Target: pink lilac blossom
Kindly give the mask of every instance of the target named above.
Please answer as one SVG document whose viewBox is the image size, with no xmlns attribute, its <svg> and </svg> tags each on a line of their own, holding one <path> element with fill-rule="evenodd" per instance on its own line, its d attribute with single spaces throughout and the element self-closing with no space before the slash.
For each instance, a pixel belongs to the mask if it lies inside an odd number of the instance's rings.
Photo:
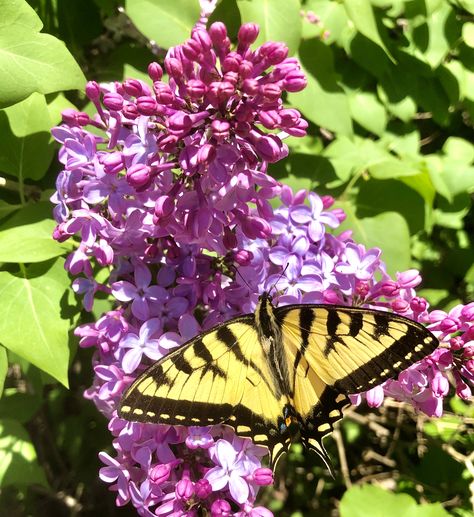
<svg viewBox="0 0 474 517">
<path fill-rule="evenodd" d="M 275 289 L 277 303 L 336 303 L 390 310 L 427 324 L 445 346 L 401 374 L 398 378 L 355 398 L 356 403 L 365 397 L 372 408 L 381 405 L 386 394 L 409 402 L 426 414 L 440 416 L 443 402 L 453 384 L 459 397 L 468 398 L 474 377 L 474 304 L 429 313 L 427 301 L 415 294 L 421 278 L 417 270 L 398 273 L 394 280 L 387 274 L 379 249 L 368 249 L 352 240 L 350 232 L 336 233 L 345 213 L 332 207 L 334 199 L 303 191 L 295 192 L 268 176 L 267 165 L 286 156 L 285 135 L 304 136 L 306 123 L 296 110 L 284 108 L 280 97 L 284 91 L 299 91 L 306 83 L 296 60 L 288 57 L 285 45 L 270 42 L 251 50 L 259 29 L 254 23 L 241 26 L 236 49 L 232 49 L 224 24 L 216 22 L 207 29 L 201 20 L 186 43 L 169 51 L 164 64 L 168 79 L 158 63 L 149 66 L 152 87 L 136 79 L 105 85 L 89 83 L 86 92 L 98 111 L 94 117 L 67 109 L 63 124 L 52 132 L 61 145 L 59 158 L 64 167 L 57 180 L 54 236 L 59 242 L 74 236 L 80 243 L 66 261 L 66 269 L 76 277 L 72 286 L 89 311 L 98 291 L 109 294 L 116 305 L 96 322 L 77 327 L 81 347 L 94 347 L 94 382 L 85 394 L 108 419 L 115 451 L 114 456 L 101 452 L 101 477 L 117 495 L 117 506 L 131 503 L 140 515 L 197 515 L 201 507 L 212 515 L 269 516 L 272 512 L 255 504 L 260 486 L 273 484 L 272 472 L 261 464 L 268 450 L 236 435 L 229 426 L 185 427 L 125 422 L 115 414 L 120 397 L 133 380 L 154 361 L 216 323 L 253 310 L 263 290 Z"/>
</svg>

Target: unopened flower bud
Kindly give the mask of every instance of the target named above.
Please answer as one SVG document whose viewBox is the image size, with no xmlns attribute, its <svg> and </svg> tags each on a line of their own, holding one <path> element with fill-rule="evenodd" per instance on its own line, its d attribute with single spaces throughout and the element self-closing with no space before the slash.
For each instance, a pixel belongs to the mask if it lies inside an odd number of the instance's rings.
<svg viewBox="0 0 474 517">
<path fill-rule="evenodd" d="M 213 145 L 209 144 L 204 144 L 203 146 L 199 148 L 197 155 L 197 159 L 198 163 L 203 164 L 207 164 L 213 161 L 215 157 L 216 153 L 215 147 Z"/>
<path fill-rule="evenodd" d="M 380 290 L 383 295 L 390 298 L 393 297 L 398 296 L 399 292 L 399 287 L 397 283 L 391 280 L 386 280 L 382 285 Z"/>
<path fill-rule="evenodd" d="M 421 283 L 421 277 L 417 269 L 410 269 L 405 271 L 396 273 L 396 275 L 399 286 L 404 289 L 413 288 L 417 286 Z"/>
<path fill-rule="evenodd" d="M 200 47 L 202 51 L 207 52 L 211 49 L 212 45 L 212 41 L 210 36 L 207 30 L 198 28 L 192 32 L 192 39 L 197 42 Z"/>
<path fill-rule="evenodd" d="M 271 469 L 262 467 L 263 468 L 256 468 L 252 474 L 252 481 L 256 483 L 259 486 L 264 486 L 273 484 L 273 472 Z"/>
<path fill-rule="evenodd" d="M 394 312 L 400 313 L 404 313 L 408 311 L 410 307 L 408 302 L 405 300 L 401 298 L 396 298 L 391 304 L 391 306 Z"/>
<path fill-rule="evenodd" d="M 170 473 L 171 473 L 171 469 L 169 464 L 159 464 L 152 468 L 149 474 L 149 478 L 152 483 L 156 485 L 160 485 L 169 479 Z"/>
<path fill-rule="evenodd" d="M 200 479 L 195 483 L 194 487 L 196 496 L 201 499 L 206 499 L 212 492 L 212 487 L 207 479 L 203 478 L 204 479 Z"/>
<path fill-rule="evenodd" d="M 272 163 L 276 162 L 282 158 L 287 155 L 287 149 L 286 147 L 277 136 L 270 134 L 261 136 L 257 141 L 255 146 L 256 150 L 261 157 L 266 161 Z"/>
<path fill-rule="evenodd" d="M 92 101 L 99 99 L 100 95 L 100 88 L 99 84 L 95 81 L 89 81 L 86 85 L 85 91 L 88 98 Z"/>
<path fill-rule="evenodd" d="M 211 517 L 229 517 L 232 513 L 232 509 L 230 504 L 226 500 L 222 499 L 216 499 L 211 506 Z"/>
<path fill-rule="evenodd" d="M 128 79 L 123 82 L 123 90 L 129 95 L 135 97 L 139 97 L 142 93 L 143 90 L 142 85 L 139 80 L 133 79 Z"/>
<path fill-rule="evenodd" d="M 419 297 L 414 297 L 410 302 L 410 306 L 412 310 L 416 313 L 418 313 L 422 312 L 426 310 L 428 305 L 427 301 L 423 298 Z"/>
<path fill-rule="evenodd" d="M 474 302 L 471 302 L 463 307 L 461 311 L 461 318 L 465 321 L 470 322 L 474 321 Z"/>
<path fill-rule="evenodd" d="M 301 70 L 294 70 L 285 75 L 283 82 L 283 89 L 289 92 L 298 92 L 302 90 L 306 87 L 307 83 L 306 78 L 304 74 Z"/>
<path fill-rule="evenodd" d="M 123 163 L 122 154 L 119 152 L 108 153 L 104 154 L 99 157 L 99 162 L 103 165 L 105 173 L 114 175 L 119 173 L 123 168 Z"/>
<path fill-rule="evenodd" d="M 282 62 L 287 57 L 288 53 L 288 47 L 284 43 L 278 42 L 265 42 L 260 48 L 260 52 L 266 59 L 264 61 L 270 65 L 276 65 Z"/>
<path fill-rule="evenodd" d="M 120 94 L 113 92 L 109 92 L 104 95 L 103 102 L 104 106 L 111 110 L 118 111 L 122 109 L 124 99 L 123 98 Z"/>
<path fill-rule="evenodd" d="M 238 72 L 239 68 L 242 61 L 242 57 L 238 54 L 236 52 L 232 52 L 227 55 L 222 64 L 222 69 L 224 73 L 231 72 L 229 71 Z"/>
<path fill-rule="evenodd" d="M 227 36 L 227 30 L 225 24 L 221 22 L 215 22 L 209 27 L 208 31 L 211 39 L 215 47 L 219 46 L 226 40 Z"/>
<path fill-rule="evenodd" d="M 148 65 L 148 73 L 153 82 L 160 81 L 163 75 L 163 71 L 161 66 L 157 63 L 153 62 Z"/>
<path fill-rule="evenodd" d="M 193 484 L 190 479 L 186 478 L 182 478 L 184 479 L 180 479 L 176 485 L 175 491 L 176 495 L 179 499 L 188 500 L 194 495 L 194 488 Z"/>
<path fill-rule="evenodd" d="M 139 115 L 136 103 L 129 102 L 125 103 L 122 109 L 122 114 L 128 119 L 133 120 L 139 116 Z"/>
<path fill-rule="evenodd" d="M 197 100 L 201 98 L 206 94 L 207 88 L 204 82 L 198 79 L 192 79 L 187 82 L 186 87 L 188 94 L 192 100 Z"/>
<path fill-rule="evenodd" d="M 140 114 L 148 116 L 152 115 L 156 112 L 157 104 L 156 100 L 150 96 L 141 96 L 136 99 L 136 103 L 137 109 Z"/>
<path fill-rule="evenodd" d="M 173 199 L 170 196 L 164 195 L 157 198 L 155 203 L 154 212 L 155 216 L 159 219 L 165 218 L 170 216 L 173 212 L 175 207 Z"/>
<path fill-rule="evenodd" d="M 193 39 L 189 39 L 183 44 L 181 48 L 184 55 L 191 61 L 196 61 L 199 56 L 201 52 L 201 48 L 199 42 L 198 42 Z"/>
<path fill-rule="evenodd" d="M 81 112 L 71 108 L 67 108 L 62 111 L 61 115 L 63 122 L 72 126 L 85 126 L 91 121 L 89 116 L 86 112 Z"/>
<path fill-rule="evenodd" d="M 449 381 L 441 371 L 437 371 L 431 381 L 431 387 L 433 394 L 437 397 L 444 397 L 449 391 Z"/>
<path fill-rule="evenodd" d="M 268 129 L 274 129 L 280 126 L 281 122 L 281 119 L 278 112 L 275 110 L 263 111 L 263 110 L 258 113 L 259 120 L 262 124 L 262 125 Z"/>
<path fill-rule="evenodd" d="M 211 124 L 211 128 L 213 135 L 217 140 L 221 141 L 229 137 L 230 133 L 230 123 L 226 121 L 222 120 L 214 120 Z"/>
<path fill-rule="evenodd" d="M 167 105 L 171 104 L 174 99 L 174 95 L 169 85 L 165 83 L 160 81 L 153 82 L 153 89 L 155 93 L 157 101 L 162 104 Z"/>
<path fill-rule="evenodd" d="M 242 92 L 250 96 L 252 96 L 256 95 L 259 91 L 259 84 L 257 80 L 255 79 L 249 78 L 244 80 L 241 87 Z"/>
<path fill-rule="evenodd" d="M 237 37 L 239 42 L 243 47 L 247 47 L 256 41 L 259 33 L 259 25 L 252 23 L 245 23 L 239 29 Z"/>
<path fill-rule="evenodd" d="M 235 262 L 241 266 L 249 266 L 254 256 L 252 252 L 245 250 L 239 250 L 236 254 L 235 252 L 234 258 Z"/>
<path fill-rule="evenodd" d="M 456 319 L 458 318 L 452 318 L 448 317 L 446 318 L 440 322 L 439 326 L 441 331 L 445 333 L 453 333 L 459 330 L 460 326 L 460 322 Z"/>
<path fill-rule="evenodd" d="M 150 180 L 150 169 L 147 165 L 138 163 L 133 165 L 128 168 L 126 175 L 127 182 L 132 186 L 136 188 L 144 187 Z"/>
<path fill-rule="evenodd" d="M 282 90 L 277 84 L 273 83 L 268 83 L 260 87 L 259 92 L 264 98 L 267 102 L 274 102 L 278 100 L 281 96 Z"/>
<path fill-rule="evenodd" d="M 334 197 L 333 197 L 329 195 L 324 195 L 320 197 L 323 204 L 323 208 L 326 209 L 330 208 L 334 203 L 335 202 Z"/>
<path fill-rule="evenodd" d="M 175 58 L 170 57 L 165 59 L 165 68 L 169 76 L 180 82 L 183 76 L 183 69 L 182 64 L 179 60 Z"/>
</svg>

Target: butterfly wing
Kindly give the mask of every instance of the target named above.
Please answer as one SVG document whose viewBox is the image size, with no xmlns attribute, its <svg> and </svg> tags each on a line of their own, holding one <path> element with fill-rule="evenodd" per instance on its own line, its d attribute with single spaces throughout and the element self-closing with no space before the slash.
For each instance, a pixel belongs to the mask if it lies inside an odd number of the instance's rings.
<svg viewBox="0 0 474 517">
<path fill-rule="evenodd" d="M 347 394 L 365 391 L 396 375 L 401 371 L 430 353 L 438 346 L 438 341 L 425 327 L 416 322 L 392 313 L 361 308 L 323 305 L 295 305 L 276 308 L 275 315 L 282 332 L 288 363 L 293 374 L 294 401 L 296 410 L 301 416 L 301 428 L 302 440 L 305 445 L 319 454 L 328 465 L 329 460 L 322 444 L 322 438 L 333 430 L 333 424 L 342 418 L 342 409 L 349 404 Z"/>
<path fill-rule="evenodd" d="M 251 437 L 256 443 L 269 447 L 274 463 L 285 449 L 278 431 L 278 419 L 282 416 L 284 402 L 275 397 L 274 380 L 263 352 L 255 326 L 254 315 L 247 315 L 220 325 L 194 338 L 160 360 L 139 376 L 126 392 L 120 404 L 119 415 L 128 420 L 141 422 L 191 426 L 196 425 L 204 426 L 225 423 L 235 428 L 238 435 Z"/>
</svg>

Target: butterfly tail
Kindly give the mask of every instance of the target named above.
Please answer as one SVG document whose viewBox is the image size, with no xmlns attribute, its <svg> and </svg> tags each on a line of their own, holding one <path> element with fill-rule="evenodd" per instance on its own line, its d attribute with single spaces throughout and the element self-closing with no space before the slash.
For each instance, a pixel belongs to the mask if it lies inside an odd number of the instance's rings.
<svg viewBox="0 0 474 517">
<path fill-rule="evenodd" d="M 335 478 L 335 471 L 333 465 L 329 456 L 322 442 L 322 439 L 309 438 L 301 436 L 301 441 L 304 447 L 308 450 L 315 452 L 322 460 L 334 480 Z"/>
</svg>

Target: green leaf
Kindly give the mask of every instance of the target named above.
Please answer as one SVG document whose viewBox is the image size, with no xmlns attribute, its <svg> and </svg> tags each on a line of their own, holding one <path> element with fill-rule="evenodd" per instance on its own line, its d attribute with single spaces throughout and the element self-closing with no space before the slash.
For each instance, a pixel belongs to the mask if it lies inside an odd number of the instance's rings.
<svg viewBox="0 0 474 517">
<path fill-rule="evenodd" d="M 351 202 L 338 201 L 337 206 L 343 208 L 347 215 L 347 217 L 340 227 L 340 231 L 349 230 L 353 230 L 353 237 L 355 241 L 364 244 L 367 248 L 378 247 L 383 251 L 381 258 L 385 263 L 387 267 L 387 271 L 390 275 L 394 275 L 398 271 L 402 271 L 410 267 L 410 236 L 408 226 L 406 221 L 398 212 L 384 212 L 374 217 L 358 218 Z"/>
<path fill-rule="evenodd" d="M 191 36 L 191 31 L 195 24 L 199 21 L 200 11 L 199 0 L 126 0 L 125 5 L 125 11 L 139 31 L 162 47 L 167 48 L 178 45 L 182 43 Z"/>
<path fill-rule="evenodd" d="M 0 169 L 7 173 L 20 179 L 29 178 L 37 180 L 44 176 L 52 160 L 54 152 L 54 145 L 51 139 L 50 130 L 52 124 L 44 95 L 34 93 L 27 99 L 0 111 L 0 132 L 3 136 L 0 140 Z"/>
<path fill-rule="evenodd" d="M 64 90 L 79 89 L 83 87 L 85 83 L 84 75 L 64 44 L 59 40 L 48 34 L 42 34 L 38 32 L 42 28 L 42 24 L 35 12 L 27 3 L 21 0 L 0 0 L 0 11 L 2 15 L 0 21 L 0 68 L 2 72 L 0 82 L 0 106 L 4 107 L 18 102 L 28 97 L 34 92 L 45 94 Z"/>
<path fill-rule="evenodd" d="M 22 275 L 14 275 L 8 272 L 0 272 L 0 308 L 2 316 L 0 320 L 0 333 L 2 345 L 30 362 L 54 377 L 64 385 L 68 385 L 67 372 L 69 355 L 68 340 L 69 321 L 63 318 L 63 298 L 69 286 L 69 278 L 64 269 L 64 262 L 61 258 L 57 260 L 34 264 L 23 271 Z"/>
<path fill-rule="evenodd" d="M 395 60 L 383 41 L 379 33 L 379 28 L 377 25 L 372 5 L 370 0 L 344 0 L 343 2 L 348 16 L 359 32 L 383 49 L 389 58 L 395 63 Z"/>
<path fill-rule="evenodd" d="M 6 348 L 1 345 L 0 346 L 0 397 L 2 396 L 3 392 L 5 379 L 7 375 L 8 371 L 8 363 L 7 352 Z"/>
<path fill-rule="evenodd" d="M 329 33 L 325 40 L 328 45 L 338 40 L 343 30 L 347 28 L 349 20 L 347 16 L 346 11 L 341 3 L 330 0 L 308 0 L 305 4 L 305 10 L 315 12 L 321 21 L 321 24 L 313 24 L 305 21 L 303 25 L 303 38 L 309 38 L 318 35 L 323 31 L 328 31 Z"/>
<path fill-rule="evenodd" d="M 62 255 L 71 249 L 70 243 L 59 243 L 53 240 L 52 235 L 53 230 L 57 224 L 51 219 L 47 219 L 43 218 L 44 208 L 48 214 L 51 212 L 51 206 L 48 202 L 29 205 L 15 213 L 4 225 L 0 226 L 0 262 L 13 263 L 28 263 L 39 262 Z"/>
<path fill-rule="evenodd" d="M 354 92 L 348 96 L 351 115 L 354 120 L 364 128 L 373 133 L 380 136 L 383 134 L 387 124 L 387 114 L 385 108 L 378 100 L 375 94 L 366 92 Z"/>
<path fill-rule="evenodd" d="M 300 15 L 301 6 L 299 0 L 237 0 L 237 4 L 241 15 L 242 23 L 252 22 L 258 24 L 260 28 L 260 32 L 255 45 L 259 45 L 267 41 L 282 41 L 286 43 L 291 54 L 295 53 L 300 43 L 302 26 L 302 19 Z"/>
<path fill-rule="evenodd" d="M 16 420 L 21 423 L 27 423 L 35 414 L 43 403 L 42 398 L 39 393 L 34 395 L 29 393 L 22 392 L 15 388 L 8 388 L 4 390 L 3 396 L 0 400 L 0 419 L 11 418 Z"/>
<path fill-rule="evenodd" d="M 14 420 L 8 419 L 2 419 L 0 422 L 0 486 L 25 486 L 33 484 L 39 484 L 46 486 L 47 484 L 43 469 L 38 465 L 36 451 L 26 430 L 22 425 Z"/>
<path fill-rule="evenodd" d="M 299 51 L 299 58 L 308 81 L 308 85 L 302 92 L 288 94 L 288 101 L 303 113 L 311 121 L 320 126 L 344 135 L 351 135 L 353 131 L 348 100 L 338 82 L 338 78 L 335 72 L 332 50 L 320 41 L 316 40 L 302 41 Z"/>
<path fill-rule="evenodd" d="M 341 500 L 340 507 L 340 517 L 397 517 L 401 516 L 406 517 L 448 517 L 449 515 L 439 503 L 433 504 L 418 505 L 416 501 L 409 495 L 401 493 L 395 494 L 378 487 L 366 484 L 361 486 L 354 486 L 345 492 Z"/>
<path fill-rule="evenodd" d="M 453 159 L 458 161 L 464 164 L 471 164 L 474 160 L 474 146 L 468 141 L 464 139 L 457 137 L 449 137 L 445 142 L 442 149 L 445 154 L 449 156 Z"/>
<path fill-rule="evenodd" d="M 415 101 L 408 95 L 406 90 L 401 83 L 399 79 L 394 78 L 391 74 L 386 74 L 383 80 L 377 84 L 377 91 L 378 95 L 387 108 L 389 112 L 403 121 L 407 122 L 413 119 L 417 111 L 417 106 Z"/>
</svg>

